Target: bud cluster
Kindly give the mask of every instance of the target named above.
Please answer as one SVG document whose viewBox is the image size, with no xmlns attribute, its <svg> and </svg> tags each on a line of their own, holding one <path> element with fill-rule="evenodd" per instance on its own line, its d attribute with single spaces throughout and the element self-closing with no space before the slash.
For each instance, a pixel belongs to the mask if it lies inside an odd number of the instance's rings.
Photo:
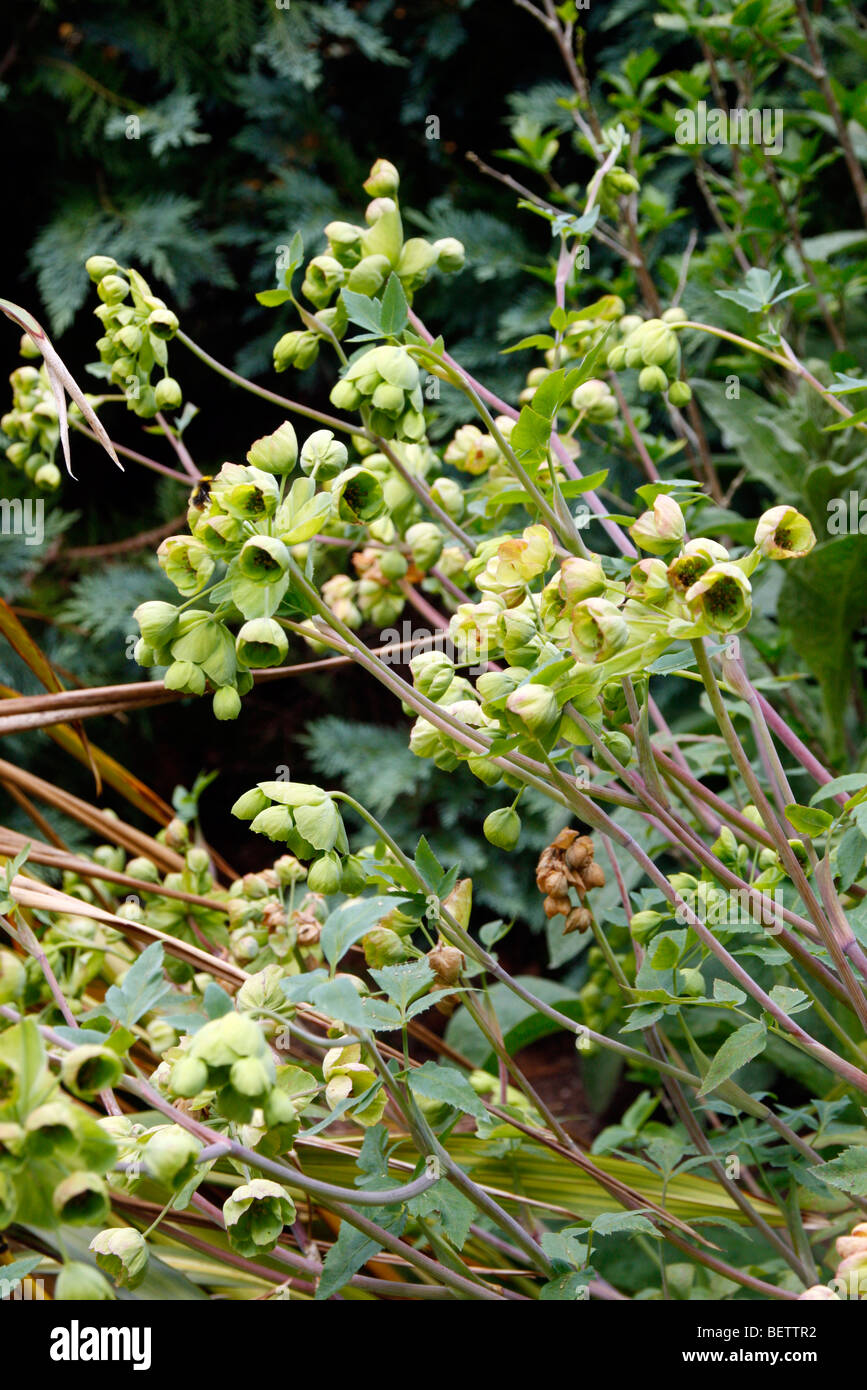
<svg viewBox="0 0 867 1390">
<path fill-rule="evenodd" d="M 124 391 L 128 408 L 141 418 L 151 418 L 159 411 L 178 409 L 182 401 L 182 391 L 177 381 L 168 374 L 168 342 L 178 332 L 178 318 L 160 297 L 155 296 L 141 274 L 133 269 L 122 270 L 111 257 L 96 255 L 87 259 L 86 268 L 102 302 L 94 312 L 101 322 L 104 334 L 97 342 L 100 360 L 107 369 L 109 380 Z M 162 371 L 162 378 L 152 386 L 151 377 L 156 367 Z"/>
<path fill-rule="evenodd" d="M 55 460 L 60 434 L 57 407 L 46 368 L 26 364 L 14 369 L 9 378 L 13 391 L 12 409 L 0 418 L 0 426 L 6 439 L 5 454 L 10 463 L 25 474 L 39 488 L 50 492 L 60 485 L 61 474 Z M 74 405 L 70 409 L 81 415 Z"/>
</svg>

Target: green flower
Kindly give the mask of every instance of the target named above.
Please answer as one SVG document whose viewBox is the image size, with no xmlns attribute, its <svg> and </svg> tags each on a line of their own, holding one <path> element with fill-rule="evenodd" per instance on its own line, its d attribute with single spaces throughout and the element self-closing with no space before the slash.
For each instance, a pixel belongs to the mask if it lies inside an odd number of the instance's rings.
<svg viewBox="0 0 867 1390">
<path fill-rule="evenodd" d="M 250 465 L 271 474 L 282 475 L 290 473 L 295 466 L 298 456 L 298 443 L 295 429 L 289 421 L 285 421 L 276 431 L 255 441 L 246 455 L 247 461 Z"/>
<path fill-rule="evenodd" d="M 235 646 L 238 662 L 248 669 L 262 669 L 278 666 L 282 663 L 288 651 L 288 639 L 283 628 L 273 618 L 256 618 L 244 623 L 237 635 Z"/>
<path fill-rule="evenodd" d="M 186 1185 L 196 1173 L 196 1162 L 202 1146 L 197 1140 L 179 1125 L 171 1124 L 159 1128 L 150 1133 L 143 1147 L 144 1167 L 149 1176 L 166 1187 L 176 1190 Z M 202 1030 L 196 1036 L 196 1042 L 200 1038 Z"/>
<path fill-rule="evenodd" d="M 655 499 L 651 510 L 645 511 L 629 529 L 633 539 L 640 548 L 654 554 L 660 555 L 671 549 L 683 538 L 685 531 L 685 523 L 682 511 L 674 499 L 662 492 Z"/>
<path fill-rule="evenodd" d="M 766 558 L 781 560 L 805 556 L 812 550 L 817 540 L 808 519 L 791 506 L 781 505 L 768 510 L 760 518 L 756 526 L 755 545 Z"/>
<path fill-rule="evenodd" d="M 254 1179 L 249 1183 L 240 1185 L 224 1203 L 223 1215 L 231 1247 L 244 1257 L 267 1254 L 275 1248 L 285 1226 L 295 1221 L 295 1205 L 288 1193 L 278 1183 L 265 1179 Z"/>
<path fill-rule="evenodd" d="M 749 580 L 738 565 L 730 562 L 720 562 L 710 567 L 686 592 L 685 600 L 693 616 L 704 621 L 712 630 L 723 633 L 736 632 L 746 627 L 751 615 L 751 586 Z"/>
<path fill-rule="evenodd" d="M 246 540 L 239 554 L 237 563 L 240 574 L 256 583 L 269 584 L 279 581 L 289 568 L 290 558 L 286 545 L 276 537 L 264 535 L 253 535 Z"/>
<path fill-rule="evenodd" d="M 173 536 L 163 539 L 157 551 L 158 562 L 168 578 L 181 594 L 189 596 L 197 593 L 206 586 L 214 570 L 215 562 L 203 541 L 192 536 Z"/>
<path fill-rule="evenodd" d="M 483 824 L 483 832 L 487 840 L 497 847 L 507 851 L 515 849 L 520 839 L 521 827 L 521 820 L 517 813 L 512 807 L 498 809 L 492 812 L 487 816 Z"/>
<path fill-rule="evenodd" d="M 332 431 L 324 429 L 315 432 L 308 437 L 301 449 L 300 460 L 301 467 L 305 474 L 315 478 L 320 482 L 328 482 L 345 469 L 348 461 L 348 452 L 346 446 L 336 439 Z"/>
<path fill-rule="evenodd" d="M 147 1243 L 139 1232 L 129 1227 L 103 1230 L 90 1241 L 89 1250 L 95 1254 L 98 1266 L 109 1275 L 117 1286 L 136 1289 L 146 1276 L 149 1255 Z"/>
<path fill-rule="evenodd" d="M 88 1099 L 103 1090 L 111 1088 L 119 1081 L 123 1073 L 123 1066 L 119 1055 L 109 1048 L 98 1045 L 85 1045 L 74 1049 L 66 1054 L 61 1067 L 61 1078 L 64 1085 L 78 1097 Z"/>
<path fill-rule="evenodd" d="M 583 600 L 576 605 L 572 614 L 570 647 L 577 661 L 583 664 L 602 662 L 623 649 L 629 641 L 629 631 L 626 621 L 615 604 L 603 598 L 594 597 Z"/>
<path fill-rule="evenodd" d="M 158 649 L 168 644 L 177 632 L 180 613 L 177 607 L 171 604 L 159 601 L 149 601 L 138 606 L 134 611 L 133 615 L 139 626 L 143 638 L 153 649 Z"/>
<path fill-rule="evenodd" d="M 506 699 L 506 710 L 515 717 L 534 734 L 543 735 L 555 725 L 559 712 L 556 697 L 550 687 L 529 681 L 515 690 Z"/>
<path fill-rule="evenodd" d="M 107 1187 L 103 1179 L 95 1173 L 80 1171 L 71 1174 L 59 1183 L 52 1194 L 53 1209 L 60 1222 L 66 1225 L 94 1225 L 105 1221 L 109 1213 L 109 1196 Z"/>
</svg>

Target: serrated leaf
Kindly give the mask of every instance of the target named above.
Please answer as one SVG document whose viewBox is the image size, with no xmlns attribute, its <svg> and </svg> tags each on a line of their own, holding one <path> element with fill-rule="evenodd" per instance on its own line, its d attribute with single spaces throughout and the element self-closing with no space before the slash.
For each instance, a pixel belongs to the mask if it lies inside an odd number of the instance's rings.
<svg viewBox="0 0 867 1390">
<path fill-rule="evenodd" d="M 744 1025 L 729 1036 L 723 1044 L 712 1061 L 704 1078 L 698 1095 L 707 1095 L 740 1068 L 763 1051 L 767 1040 L 767 1030 L 763 1021 L 757 1021 Z"/>
<path fill-rule="evenodd" d="M 408 305 L 401 281 L 393 271 L 390 275 L 380 302 L 380 322 L 382 333 L 387 337 L 397 336 L 404 330 L 408 321 Z"/>
<path fill-rule="evenodd" d="M 785 814 L 790 823 L 798 832 L 811 836 L 817 836 L 825 833 L 833 823 L 833 818 L 829 813 L 810 806 L 805 806 L 795 803 L 785 806 Z"/>
<path fill-rule="evenodd" d="M 439 1101 L 483 1121 L 487 1120 L 487 1111 L 465 1075 L 450 1066 L 430 1061 L 410 1071 L 408 1079 L 413 1094 L 427 1100 Z"/>
<path fill-rule="evenodd" d="M 320 943 L 326 959 L 333 970 L 345 953 L 397 905 L 405 900 L 385 895 L 347 901 L 332 911 L 321 930 Z"/>
</svg>

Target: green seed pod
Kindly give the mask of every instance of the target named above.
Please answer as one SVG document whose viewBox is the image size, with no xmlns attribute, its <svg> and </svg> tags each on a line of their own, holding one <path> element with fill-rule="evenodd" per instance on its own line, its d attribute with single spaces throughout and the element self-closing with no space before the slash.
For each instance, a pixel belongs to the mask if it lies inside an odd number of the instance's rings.
<svg viewBox="0 0 867 1390">
<path fill-rule="evenodd" d="M 142 1234 L 130 1227 L 102 1230 L 90 1243 L 89 1248 L 94 1254 L 100 1268 L 111 1277 L 116 1286 L 134 1289 L 141 1283 L 146 1275 L 149 1255 L 147 1243 Z"/>
<path fill-rule="evenodd" d="M 62 1083 L 79 1098 L 89 1099 L 100 1091 L 114 1087 L 123 1075 L 123 1065 L 117 1053 L 108 1048 L 97 1045 L 86 1045 L 73 1049 L 64 1056 L 61 1071 Z"/>
<path fill-rule="evenodd" d="M 483 832 L 487 840 L 497 847 L 507 851 L 513 851 L 519 842 L 521 830 L 521 821 L 516 811 L 511 807 L 494 810 L 486 818 L 483 824 Z"/>
<path fill-rule="evenodd" d="M 56 1281 L 54 1295 L 55 1301 L 112 1301 L 115 1296 L 109 1283 L 98 1270 L 82 1262 L 74 1261 L 63 1264 Z"/>
<path fill-rule="evenodd" d="M 61 1223 L 67 1225 L 91 1225 L 103 1223 L 108 1218 L 110 1207 L 108 1189 L 103 1179 L 95 1173 L 80 1171 L 71 1174 L 59 1183 L 52 1194 L 52 1203 L 54 1211 Z"/>
</svg>

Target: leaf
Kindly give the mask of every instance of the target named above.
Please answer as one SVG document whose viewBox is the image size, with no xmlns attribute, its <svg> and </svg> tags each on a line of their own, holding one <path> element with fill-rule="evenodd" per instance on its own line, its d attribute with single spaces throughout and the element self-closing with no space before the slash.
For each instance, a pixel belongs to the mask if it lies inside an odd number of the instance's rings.
<svg viewBox="0 0 867 1390">
<path fill-rule="evenodd" d="M 769 997 L 785 1012 L 789 1014 L 798 1010 L 799 1006 L 809 1003 L 808 996 L 802 991 L 798 989 L 781 985 L 776 985 L 769 992 Z"/>
<path fill-rule="evenodd" d="M 811 807 L 793 803 L 785 807 L 786 818 L 796 830 L 809 836 L 816 836 L 824 834 L 831 826 L 834 818 L 827 812 Z"/>
<path fill-rule="evenodd" d="M 408 1079 L 413 1094 L 427 1100 L 439 1101 L 483 1121 L 487 1120 L 487 1111 L 465 1075 L 449 1065 L 429 1061 L 410 1071 Z"/>
<path fill-rule="evenodd" d="M 120 986 L 113 985 L 106 991 L 105 1004 L 112 1017 L 129 1028 L 154 1007 L 171 990 L 163 975 L 163 945 L 159 942 L 154 942 L 144 950 L 127 972 Z"/>
<path fill-rule="evenodd" d="M 853 636 L 867 613 L 867 536 L 845 535 L 820 543 L 812 552 L 787 569 L 778 605 L 778 618 L 781 626 L 789 632 L 792 645 L 821 685 L 827 730 L 828 756 L 832 761 L 841 756 L 844 748 L 844 720 L 852 679 L 855 646 Z"/>
<path fill-rule="evenodd" d="M 741 989 L 727 981 L 716 979 L 713 986 L 713 996 L 715 1000 L 740 1005 L 746 1001 L 747 996 Z"/>
<path fill-rule="evenodd" d="M 378 1241 L 357 1230 L 346 1221 L 342 1221 L 337 1239 L 330 1248 L 325 1259 L 315 1296 L 317 1301 L 328 1299 L 341 1290 L 348 1282 L 382 1247 Z M 389 1232 L 398 1236 L 402 1234 L 406 1221 L 405 1210 L 392 1208 L 365 1208 L 365 1215 Z"/>
<path fill-rule="evenodd" d="M 381 302 L 361 294 L 343 288 L 340 293 L 349 320 L 379 336 L 383 333 Z"/>
<path fill-rule="evenodd" d="M 277 288 L 258 292 L 255 296 L 258 302 L 265 307 L 277 307 L 292 299 L 290 290 L 283 289 L 275 289 Z"/>
<path fill-rule="evenodd" d="M 5 1299 L 10 1297 L 21 1282 L 26 1277 L 42 1262 L 43 1256 L 37 1255 L 17 1259 L 6 1265 L 0 1265 L 0 1299 Z"/>
<path fill-rule="evenodd" d="M 856 791 L 867 786 L 867 774 L 857 773 L 851 773 L 833 779 L 818 789 L 811 798 L 809 806 L 814 806 L 820 802 L 836 796 L 841 793 Z"/>
<path fill-rule="evenodd" d="M 437 1213 L 443 1230 L 458 1251 L 463 1247 L 476 1214 L 474 1205 L 446 1179 L 442 1179 L 407 1204 L 411 1214 L 424 1217 Z"/>
<path fill-rule="evenodd" d="M 867 1196 L 867 1147 L 857 1146 L 846 1150 L 838 1156 L 813 1170 L 816 1176 L 829 1185 L 859 1197 Z"/>
<path fill-rule="evenodd" d="M 844 835 L 837 849 L 836 865 L 840 878 L 840 889 L 845 892 L 858 878 L 867 850 L 867 838 L 857 826 L 851 826 Z"/>
<path fill-rule="evenodd" d="M 425 958 L 405 964 L 370 970 L 370 975 L 404 1015 L 412 1000 L 435 979 L 435 973 Z"/>
<path fill-rule="evenodd" d="M 590 1231 L 597 1236 L 605 1236 L 630 1232 L 638 1232 L 656 1239 L 662 1239 L 661 1234 L 645 1215 L 637 1211 L 605 1213 L 595 1218 L 591 1224 Z"/>
<path fill-rule="evenodd" d="M 388 337 L 398 336 L 404 329 L 408 321 L 408 305 L 401 281 L 393 271 L 390 275 L 381 299 L 380 318 L 381 332 Z"/>
<path fill-rule="evenodd" d="M 327 981 L 315 987 L 310 994 L 310 1001 L 317 1009 L 338 1020 L 351 1028 L 366 1028 L 370 1026 L 357 991 L 347 978 L 343 977 Z"/>
<path fill-rule="evenodd" d="M 394 906 L 405 900 L 383 895 L 376 897 L 346 901 L 331 912 L 322 929 L 320 943 L 326 959 L 333 970 L 348 949 L 376 925 Z"/>
<path fill-rule="evenodd" d="M 767 1031 L 764 1021 L 756 1021 L 744 1025 L 729 1036 L 723 1044 L 712 1061 L 704 1077 L 698 1095 L 704 1095 L 713 1090 L 740 1068 L 763 1051 L 766 1043 Z"/>
</svg>

